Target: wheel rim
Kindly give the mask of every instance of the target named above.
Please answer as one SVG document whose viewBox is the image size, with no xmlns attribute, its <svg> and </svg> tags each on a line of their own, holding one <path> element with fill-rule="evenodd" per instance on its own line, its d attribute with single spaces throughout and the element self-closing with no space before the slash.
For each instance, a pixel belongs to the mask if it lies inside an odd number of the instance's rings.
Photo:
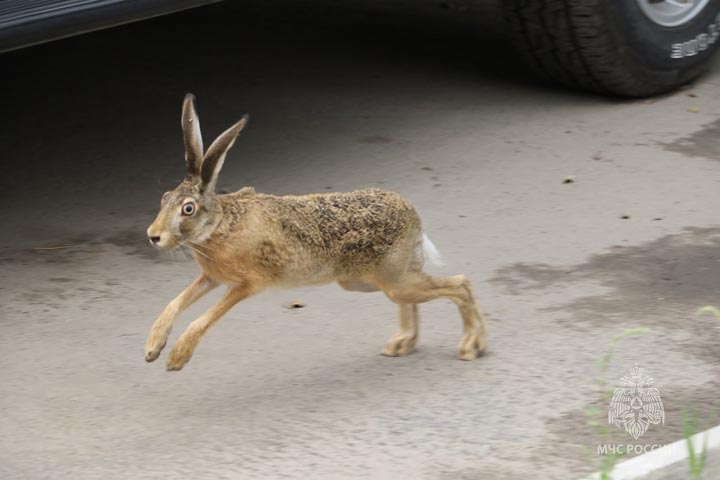
<svg viewBox="0 0 720 480">
<path fill-rule="evenodd" d="M 698 15 L 710 0 L 636 0 L 644 14 L 652 21 L 660 26 L 669 27 L 674 27 L 682 25 L 690 21 Z"/>
</svg>

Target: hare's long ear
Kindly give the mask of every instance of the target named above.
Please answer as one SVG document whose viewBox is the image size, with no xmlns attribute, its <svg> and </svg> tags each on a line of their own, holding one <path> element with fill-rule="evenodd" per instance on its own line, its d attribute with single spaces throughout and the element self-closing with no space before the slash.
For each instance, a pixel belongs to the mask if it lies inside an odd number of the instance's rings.
<svg viewBox="0 0 720 480">
<path fill-rule="evenodd" d="M 195 107 L 195 96 L 189 93 L 184 98 L 181 121 L 185 147 L 185 156 L 188 174 L 192 176 L 199 176 L 203 160 L 203 145 L 199 120 Z"/>
<path fill-rule="evenodd" d="M 220 135 L 211 145 L 208 149 L 203 162 L 200 175 L 202 180 L 204 193 L 213 193 L 218 176 L 224 162 L 227 151 L 231 148 L 240 132 L 243 130 L 249 118 L 249 115 L 244 115 L 239 121 Z"/>
</svg>

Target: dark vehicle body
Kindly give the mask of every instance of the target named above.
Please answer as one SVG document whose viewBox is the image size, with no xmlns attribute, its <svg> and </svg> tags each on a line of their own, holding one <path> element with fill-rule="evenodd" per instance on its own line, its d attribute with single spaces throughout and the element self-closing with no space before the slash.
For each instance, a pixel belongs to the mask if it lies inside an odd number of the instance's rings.
<svg viewBox="0 0 720 480">
<path fill-rule="evenodd" d="M 219 1 L 220 0 L 0 0 L 0 52 L 11 50 L 70 36 L 157 16 Z"/>
<path fill-rule="evenodd" d="M 570 87 L 612 96 L 643 97 L 670 91 L 695 79 L 707 69 L 720 44 L 720 0 L 461 0 L 467 3 L 484 3 L 496 5 L 498 16 L 504 16 L 507 34 L 526 64 L 544 78 Z M 0 0 L 0 52 L 217 2 L 222 0 Z"/>
</svg>

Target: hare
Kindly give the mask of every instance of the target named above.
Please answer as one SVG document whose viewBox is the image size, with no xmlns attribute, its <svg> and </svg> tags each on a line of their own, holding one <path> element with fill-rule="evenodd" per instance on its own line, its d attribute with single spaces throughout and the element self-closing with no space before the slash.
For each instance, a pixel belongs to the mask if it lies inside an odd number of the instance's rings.
<svg viewBox="0 0 720 480">
<path fill-rule="evenodd" d="M 348 193 L 330 193 L 295 196 L 279 196 L 257 193 L 248 186 L 235 193 L 216 195 L 214 189 L 227 153 L 248 121 L 247 114 L 217 138 L 204 153 L 194 96 L 187 93 L 183 104 L 182 119 L 187 175 L 177 188 L 163 195 L 159 213 L 146 232 L 151 243 L 157 249 L 170 250 L 183 246 L 190 247 L 201 272 L 198 278 L 166 306 L 153 325 L 145 348 L 145 360 L 155 361 L 164 347 L 176 317 L 190 305 L 219 285 L 223 284 L 228 288 L 220 301 L 189 325 L 171 351 L 167 363 L 168 371 L 181 370 L 189 360 L 205 332 L 237 303 L 271 286 L 298 286 L 336 282 L 346 290 L 367 292 L 382 291 L 399 306 L 399 330 L 385 345 L 383 353 L 388 356 L 405 356 L 413 350 L 418 337 L 418 304 L 440 298 L 450 299 L 459 307 L 464 329 L 459 355 L 462 360 L 472 360 L 481 355 L 486 348 L 486 327 L 484 318 L 476 304 L 470 283 L 464 275 L 434 277 L 423 272 L 424 256 L 440 259 L 434 246 L 422 232 L 420 218 L 410 202 L 396 193 L 375 189 L 360 190 Z"/>
</svg>

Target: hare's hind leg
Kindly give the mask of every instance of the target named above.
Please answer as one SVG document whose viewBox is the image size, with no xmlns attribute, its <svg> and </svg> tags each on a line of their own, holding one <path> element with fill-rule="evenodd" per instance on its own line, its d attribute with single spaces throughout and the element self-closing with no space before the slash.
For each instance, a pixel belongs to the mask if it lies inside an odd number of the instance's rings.
<svg viewBox="0 0 720 480">
<path fill-rule="evenodd" d="M 153 325 L 145 348 L 145 361 L 152 362 L 158 357 L 165 345 L 174 321 L 180 313 L 193 303 L 216 287 L 219 284 L 205 275 L 201 275 L 179 295 L 169 303 L 157 319 Z"/>
<path fill-rule="evenodd" d="M 418 338 L 419 322 L 419 311 L 417 303 L 399 303 L 399 330 L 389 339 L 384 348 L 383 355 L 394 357 L 397 356 L 406 356 L 414 350 Z"/>
<path fill-rule="evenodd" d="M 383 290 L 392 301 L 401 304 L 411 304 L 422 303 L 439 298 L 446 298 L 451 300 L 458 306 L 463 322 L 463 335 L 460 345 L 459 357 L 463 360 L 472 360 L 481 355 L 486 347 L 486 322 L 476 303 L 469 280 L 463 275 L 443 277 L 434 277 L 421 272 L 411 272 L 401 278 L 383 286 Z"/>
<path fill-rule="evenodd" d="M 396 334 L 387 342 L 383 351 L 383 355 L 390 356 L 405 356 L 412 352 L 417 341 L 418 331 L 418 321 L 419 319 L 418 308 L 416 304 L 401 304 L 399 306 L 399 320 L 400 328 Z M 342 288 L 349 291 L 366 292 L 376 292 L 382 290 L 373 283 L 362 281 L 344 281 L 337 281 Z"/>
</svg>

